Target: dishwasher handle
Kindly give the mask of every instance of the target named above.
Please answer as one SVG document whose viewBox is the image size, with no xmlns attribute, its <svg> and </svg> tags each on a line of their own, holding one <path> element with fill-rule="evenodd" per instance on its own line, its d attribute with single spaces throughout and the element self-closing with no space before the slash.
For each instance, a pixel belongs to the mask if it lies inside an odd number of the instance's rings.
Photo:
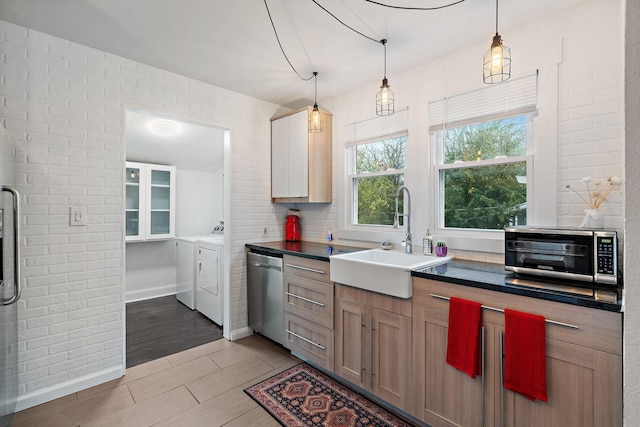
<svg viewBox="0 0 640 427">
<path fill-rule="evenodd" d="M 255 262 L 253 263 L 252 263 L 249 265 L 256 267 L 268 269 L 272 269 L 277 271 L 281 271 L 281 268 L 277 266 L 266 264 Z"/>
</svg>

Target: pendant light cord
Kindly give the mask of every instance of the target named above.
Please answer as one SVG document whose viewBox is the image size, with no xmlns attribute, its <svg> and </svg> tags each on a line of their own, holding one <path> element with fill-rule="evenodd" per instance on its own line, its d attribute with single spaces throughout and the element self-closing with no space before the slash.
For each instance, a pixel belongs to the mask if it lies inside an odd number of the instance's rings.
<svg viewBox="0 0 640 427">
<path fill-rule="evenodd" d="M 350 26 L 341 20 L 331 12 L 323 6 L 319 4 L 316 0 L 312 0 L 315 5 L 316 3 L 316 5 L 327 13 L 337 21 L 344 26 L 354 32 L 368 39 L 377 43 L 381 42 L 380 41 L 374 38 L 370 37 L 359 31 Z"/>
<path fill-rule="evenodd" d="M 275 36 L 281 51 L 287 62 L 299 78 L 304 81 L 308 81 L 318 74 L 315 71 L 309 78 L 304 78 L 295 68 L 292 64 L 285 52 L 280 40 L 274 23 L 266 0 L 264 2 Z"/>
<path fill-rule="evenodd" d="M 405 10 L 411 10 L 426 11 L 437 10 L 449 7 L 456 5 L 465 1 L 466 0 L 459 0 L 455 2 L 448 4 L 440 6 L 432 7 L 408 7 L 392 5 L 382 3 L 377 1 L 371 0 L 363 0 L 376 5 L 385 7 L 390 8 Z"/>
<path fill-rule="evenodd" d="M 496 0 L 496 36 L 498 33 L 498 0 Z"/>
<path fill-rule="evenodd" d="M 314 83 L 314 108 L 317 108 L 317 78 L 318 72 L 313 71 Z"/>
<path fill-rule="evenodd" d="M 387 61 L 386 50 L 386 46 L 387 40 L 385 39 L 383 39 L 379 42 L 383 45 L 384 49 L 384 79 L 386 79 L 386 65 Z"/>
</svg>

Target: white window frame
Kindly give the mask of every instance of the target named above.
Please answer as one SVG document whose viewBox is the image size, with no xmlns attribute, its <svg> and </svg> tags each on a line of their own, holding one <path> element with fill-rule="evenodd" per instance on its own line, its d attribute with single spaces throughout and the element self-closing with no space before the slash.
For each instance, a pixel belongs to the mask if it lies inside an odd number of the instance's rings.
<svg viewBox="0 0 640 427">
<path fill-rule="evenodd" d="M 557 175 L 557 136 L 558 110 L 557 103 L 558 97 L 557 64 L 538 71 L 538 104 L 536 114 L 526 113 L 499 114 L 489 117 L 480 115 L 476 118 L 469 118 L 468 124 L 477 123 L 516 116 L 527 115 L 527 155 L 509 158 L 507 162 L 526 161 L 527 167 L 527 225 L 556 225 Z M 432 234 L 437 235 L 439 240 L 445 240 L 448 246 L 454 249 L 482 252 L 504 253 L 504 232 L 500 230 L 488 230 L 445 228 L 443 215 L 444 191 L 440 178 L 441 171 L 457 167 L 456 163 L 448 166 L 443 164 L 442 132 L 439 141 L 435 140 L 435 128 L 429 133 L 432 149 L 432 211 L 433 224 Z M 480 166 L 494 164 L 503 164 L 508 159 L 465 162 L 464 167 Z"/>
<path fill-rule="evenodd" d="M 402 225 L 396 230 L 390 225 L 362 224 L 354 224 L 357 211 L 357 195 L 355 191 L 355 179 L 377 176 L 403 174 L 404 186 L 408 186 L 407 171 L 407 151 L 410 141 L 408 126 L 408 108 L 395 112 L 393 116 L 381 117 L 375 117 L 348 125 L 354 127 L 347 131 L 347 136 L 344 148 L 344 194 L 345 208 L 343 214 L 343 225 L 340 229 L 340 237 L 347 239 L 365 241 L 395 241 L 406 233 L 406 225 Z M 405 168 L 384 172 L 363 173 L 357 174 L 355 170 L 356 162 L 355 146 L 392 139 L 406 136 L 405 147 Z M 365 131 L 355 131 L 356 126 L 364 127 Z"/>
</svg>

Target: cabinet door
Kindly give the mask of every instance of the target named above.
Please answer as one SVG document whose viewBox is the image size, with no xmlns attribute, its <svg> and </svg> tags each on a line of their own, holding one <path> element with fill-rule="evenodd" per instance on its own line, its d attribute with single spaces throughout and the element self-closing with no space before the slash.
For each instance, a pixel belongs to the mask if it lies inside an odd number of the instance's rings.
<svg viewBox="0 0 640 427">
<path fill-rule="evenodd" d="M 308 174 L 308 125 L 307 120 L 308 114 L 307 109 L 272 121 L 272 198 L 308 197 Z"/>
<path fill-rule="evenodd" d="M 485 362 L 482 376 L 478 376 L 474 379 L 446 363 L 448 324 L 448 302 L 442 300 L 442 310 L 436 310 L 418 304 L 414 305 L 413 330 L 413 372 L 415 396 L 413 415 L 435 427 L 448 426 L 494 426 L 492 405 L 493 369 L 492 358 L 494 345 L 493 338 L 493 325 L 484 322 L 484 346 Z M 485 385 L 483 378 L 487 379 Z"/>
<path fill-rule="evenodd" d="M 506 389 L 502 390 L 502 395 L 498 396 L 496 411 L 504 415 L 504 427 L 565 426 L 595 427 L 600 426 L 622 426 L 622 401 L 621 372 L 622 361 L 620 356 L 599 351 L 557 340 L 547 338 L 547 402 L 532 401 L 521 395 Z M 503 334 L 503 328 L 498 330 Z"/>
<path fill-rule="evenodd" d="M 152 165 L 148 165 L 147 174 L 147 193 L 146 200 L 147 204 L 146 229 L 146 240 L 154 240 L 171 238 L 175 236 L 175 168 L 171 166 Z"/>
<path fill-rule="evenodd" d="M 368 307 L 369 321 L 369 335 L 365 340 L 369 349 L 366 353 L 371 359 L 365 366 L 371 366 L 371 391 L 377 396 L 397 407 L 404 410 L 409 409 L 409 385 L 411 373 L 411 319 L 407 317 L 386 311 Z"/>
<path fill-rule="evenodd" d="M 305 110 L 288 116 L 290 121 L 289 126 L 288 163 L 289 171 L 288 175 L 289 197 L 307 197 L 309 194 L 309 169 L 308 164 L 309 160 L 308 149 L 308 112 Z"/>
<path fill-rule="evenodd" d="M 368 386 L 365 379 L 368 375 L 365 371 L 366 362 L 365 357 L 365 305 L 337 298 L 335 302 L 335 373 L 340 376 L 353 383 L 364 388 Z"/>
<path fill-rule="evenodd" d="M 289 160 L 288 154 L 289 130 L 289 124 L 286 118 L 271 121 L 271 132 L 272 144 L 271 149 L 272 193 L 272 197 L 288 197 L 288 182 L 289 170 L 288 166 Z"/>
<path fill-rule="evenodd" d="M 146 217 L 144 212 L 145 200 L 146 169 L 144 164 L 132 162 L 126 162 L 125 179 L 125 237 L 126 241 L 144 241 L 145 221 Z"/>
</svg>

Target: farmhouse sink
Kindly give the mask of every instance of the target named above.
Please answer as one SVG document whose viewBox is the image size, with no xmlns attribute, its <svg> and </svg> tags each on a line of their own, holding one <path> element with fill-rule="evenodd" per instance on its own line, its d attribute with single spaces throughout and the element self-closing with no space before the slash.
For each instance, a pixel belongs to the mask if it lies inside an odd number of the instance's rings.
<svg viewBox="0 0 640 427">
<path fill-rule="evenodd" d="M 444 257 L 427 256 L 416 254 L 408 254 L 403 252 L 378 249 L 360 251 L 330 256 L 330 277 L 331 281 L 387 295 L 403 298 L 412 298 L 411 271 L 444 263 L 454 258 L 450 256 Z"/>
</svg>

